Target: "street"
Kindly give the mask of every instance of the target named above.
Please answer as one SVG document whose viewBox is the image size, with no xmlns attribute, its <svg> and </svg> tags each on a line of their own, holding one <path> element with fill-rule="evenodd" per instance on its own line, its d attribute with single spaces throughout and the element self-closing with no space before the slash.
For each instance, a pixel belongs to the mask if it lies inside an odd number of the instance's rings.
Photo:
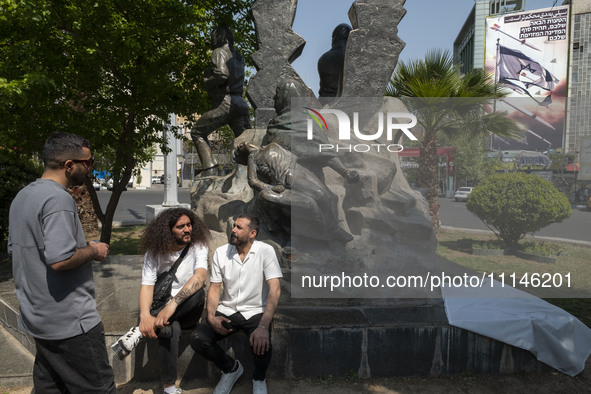
<svg viewBox="0 0 591 394">
<path fill-rule="evenodd" d="M 118 203 L 114 218 L 114 222 L 121 222 L 128 223 L 133 222 L 144 223 L 146 216 L 146 205 L 155 205 L 162 204 L 164 200 L 164 184 L 153 184 L 151 188 L 145 189 L 129 189 L 123 192 Z M 103 211 L 106 207 L 111 196 L 112 192 L 105 189 L 96 192 Z M 178 203 L 186 203 L 190 204 L 190 192 L 189 188 L 177 188 Z"/>
<path fill-rule="evenodd" d="M 164 184 L 154 184 L 151 188 L 143 190 L 131 189 L 122 193 L 115 215 L 115 221 L 144 223 L 146 215 L 146 205 L 154 205 L 161 204 L 164 199 Z M 535 234 L 541 236 L 591 242 L 591 212 L 581 208 L 573 208 L 571 217 L 560 223 L 552 224 Z M 449 227 L 482 230 L 490 230 L 476 216 L 467 210 L 465 202 L 456 202 L 452 199 L 440 198 L 440 217 L 441 225 Z M 186 188 L 178 188 L 178 202 L 183 203 L 190 203 L 190 190 Z M 105 208 L 112 192 L 105 189 L 97 192 L 101 206 Z"/>
<path fill-rule="evenodd" d="M 555 223 L 548 226 L 539 231 L 534 235 L 541 236 L 591 242 L 591 212 L 585 209 L 572 207 L 572 216 L 560 223 Z M 485 230 L 490 230 L 480 219 L 466 209 L 466 202 L 457 202 L 452 199 L 444 198 L 439 198 L 440 210 L 439 214 L 441 225 L 458 228 Z"/>
</svg>

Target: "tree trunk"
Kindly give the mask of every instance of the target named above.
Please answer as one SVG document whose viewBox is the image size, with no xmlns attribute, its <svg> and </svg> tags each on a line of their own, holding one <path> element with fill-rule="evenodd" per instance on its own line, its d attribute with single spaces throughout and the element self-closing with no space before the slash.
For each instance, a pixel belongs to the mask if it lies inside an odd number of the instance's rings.
<svg viewBox="0 0 591 394">
<path fill-rule="evenodd" d="M 427 189 L 425 195 L 427 201 L 429 206 L 430 216 L 432 221 L 433 227 L 436 232 L 439 230 L 440 226 L 438 215 L 439 209 L 438 194 L 438 160 L 435 133 L 426 133 L 420 150 L 418 182 L 419 186 Z"/>
<path fill-rule="evenodd" d="M 98 219 L 93 206 L 87 185 L 75 187 L 69 190 L 77 205 L 78 215 L 82 225 L 84 233 L 87 239 L 91 238 L 96 239 L 99 233 L 98 228 Z"/>
<path fill-rule="evenodd" d="M 131 135 L 135 132 L 135 113 L 133 112 L 127 117 L 123 126 L 124 130 L 119 140 L 119 147 L 117 151 L 117 156 L 125 158 L 125 164 L 122 176 L 118 183 L 114 184 L 108 204 L 104 214 L 100 205 L 96 192 L 92 186 L 92 181 L 88 176 L 85 182 L 88 189 L 94 210 L 98 219 L 102 223 L 102 228 L 100 237 L 100 241 L 106 243 L 110 243 L 112 233 L 114 214 L 120 198 L 130 179 L 136 162 L 134 157 L 130 154 L 133 150 L 127 147 L 130 143 L 131 139 Z"/>
</svg>

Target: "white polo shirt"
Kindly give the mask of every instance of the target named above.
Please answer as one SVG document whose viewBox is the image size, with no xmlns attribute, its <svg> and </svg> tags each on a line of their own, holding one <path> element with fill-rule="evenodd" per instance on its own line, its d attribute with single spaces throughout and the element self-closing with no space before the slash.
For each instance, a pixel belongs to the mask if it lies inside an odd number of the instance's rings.
<svg viewBox="0 0 591 394">
<path fill-rule="evenodd" d="M 257 314 L 264 312 L 269 291 L 267 280 L 282 277 L 282 272 L 273 247 L 265 243 L 255 240 L 244 261 L 241 261 L 235 246 L 230 243 L 216 249 L 213 257 L 210 283 L 223 283 L 223 291 L 217 311 L 228 316 L 240 311 L 246 320 Z"/>
</svg>

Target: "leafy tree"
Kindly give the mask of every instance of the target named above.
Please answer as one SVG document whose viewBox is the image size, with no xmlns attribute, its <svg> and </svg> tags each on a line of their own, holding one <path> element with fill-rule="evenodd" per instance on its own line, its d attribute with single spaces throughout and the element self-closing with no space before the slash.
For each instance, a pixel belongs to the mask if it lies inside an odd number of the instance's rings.
<svg viewBox="0 0 591 394">
<path fill-rule="evenodd" d="M 491 78 L 482 70 L 475 70 L 464 75 L 459 72 L 459 66 L 453 64 L 452 56 L 448 51 L 432 50 L 422 59 L 399 63 L 387 89 L 386 95 L 400 97 L 407 107 L 416 117 L 424 132 L 421 142 L 419 162 L 418 187 L 427 188 L 426 198 L 429 204 L 431 217 L 435 230 L 439 229 L 439 212 L 437 175 L 438 165 L 437 149 L 440 134 L 468 133 L 474 136 L 493 133 L 505 136 L 512 136 L 518 128 L 502 113 L 484 113 L 483 108 L 492 98 L 503 96 Z"/>
<path fill-rule="evenodd" d="M 17 146 L 32 155 L 41 152 L 43 142 L 51 131 L 69 131 L 85 136 L 91 141 L 94 151 L 110 168 L 101 168 L 110 172 L 116 182 L 108 206 L 103 214 L 91 183 L 87 184 L 96 213 L 103 226 L 100 240 L 106 242 L 110 240 L 113 216 L 120 197 L 134 169 L 152 159 L 154 145 L 159 144 L 167 151 L 162 131 L 170 112 L 190 117 L 208 108 L 207 97 L 202 85 L 202 75 L 209 62 L 209 32 L 214 25 L 224 24 L 234 31 L 236 45 L 246 58 L 254 51 L 254 28 L 248 11 L 253 0 L 106 0 L 98 1 L 2 0 L 0 7 L 0 146 Z"/>
<path fill-rule="evenodd" d="M 43 170 L 41 165 L 37 161 L 26 155 L 23 155 L 17 150 L 0 147 L 0 186 L 0 225 L 0 250 L 4 250 L 6 246 L 5 240 L 8 234 L 8 217 L 10 205 L 12 201 L 20 189 L 41 176 Z"/>
<path fill-rule="evenodd" d="M 563 172 L 566 165 L 576 162 L 575 161 L 575 155 L 571 153 L 567 154 L 560 152 L 555 152 L 547 154 L 551 161 L 551 164 L 549 168 L 555 172 Z"/>
<path fill-rule="evenodd" d="M 559 222 L 571 215 L 571 207 L 565 195 L 561 193 L 549 182 L 537 176 L 520 172 L 497 174 L 482 181 L 470 194 L 467 201 L 467 209 L 480 218 L 501 239 L 509 246 L 516 246 L 517 242 L 528 233 L 533 233 L 552 223 Z"/>
<path fill-rule="evenodd" d="M 456 151 L 453 158 L 456 183 L 457 186 L 474 186 L 487 177 L 495 173 L 496 166 L 496 162 L 492 160 L 483 160 L 486 153 L 485 147 L 486 143 L 485 138 L 474 137 L 465 133 L 450 135 L 444 135 L 440 143 L 445 146 L 455 147 Z"/>
</svg>

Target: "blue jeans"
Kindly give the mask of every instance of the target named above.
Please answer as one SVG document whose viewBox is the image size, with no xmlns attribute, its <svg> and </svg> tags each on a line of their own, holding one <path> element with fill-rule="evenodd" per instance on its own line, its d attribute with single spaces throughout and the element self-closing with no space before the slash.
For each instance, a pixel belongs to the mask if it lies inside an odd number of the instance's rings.
<svg viewBox="0 0 591 394">
<path fill-rule="evenodd" d="M 102 322 L 87 332 L 74 337 L 60 340 L 51 340 L 35 339 L 36 345 L 36 355 L 33 372 L 35 392 L 42 393 L 115 393 L 114 375 L 108 359 L 104 334 L 104 328 Z"/>
<path fill-rule="evenodd" d="M 235 360 L 228 356 L 222 348 L 216 343 L 220 340 L 241 330 L 245 330 L 249 337 L 258 326 L 263 314 L 261 313 L 254 316 L 247 320 L 238 312 L 229 316 L 216 312 L 216 316 L 222 316 L 228 318 L 235 330 L 227 335 L 221 335 L 215 332 L 208 322 L 201 323 L 193 332 L 191 336 L 191 345 L 195 351 L 216 365 L 222 372 L 226 373 L 231 372 L 235 364 Z M 271 342 L 269 345 L 269 350 L 262 356 L 256 355 L 253 351 L 254 363 L 253 379 L 263 381 L 266 377 L 266 372 L 271 360 L 272 352 Z M 270 328 L 269 326 L 269 338 L 271 337 Z"/>
</svg>

